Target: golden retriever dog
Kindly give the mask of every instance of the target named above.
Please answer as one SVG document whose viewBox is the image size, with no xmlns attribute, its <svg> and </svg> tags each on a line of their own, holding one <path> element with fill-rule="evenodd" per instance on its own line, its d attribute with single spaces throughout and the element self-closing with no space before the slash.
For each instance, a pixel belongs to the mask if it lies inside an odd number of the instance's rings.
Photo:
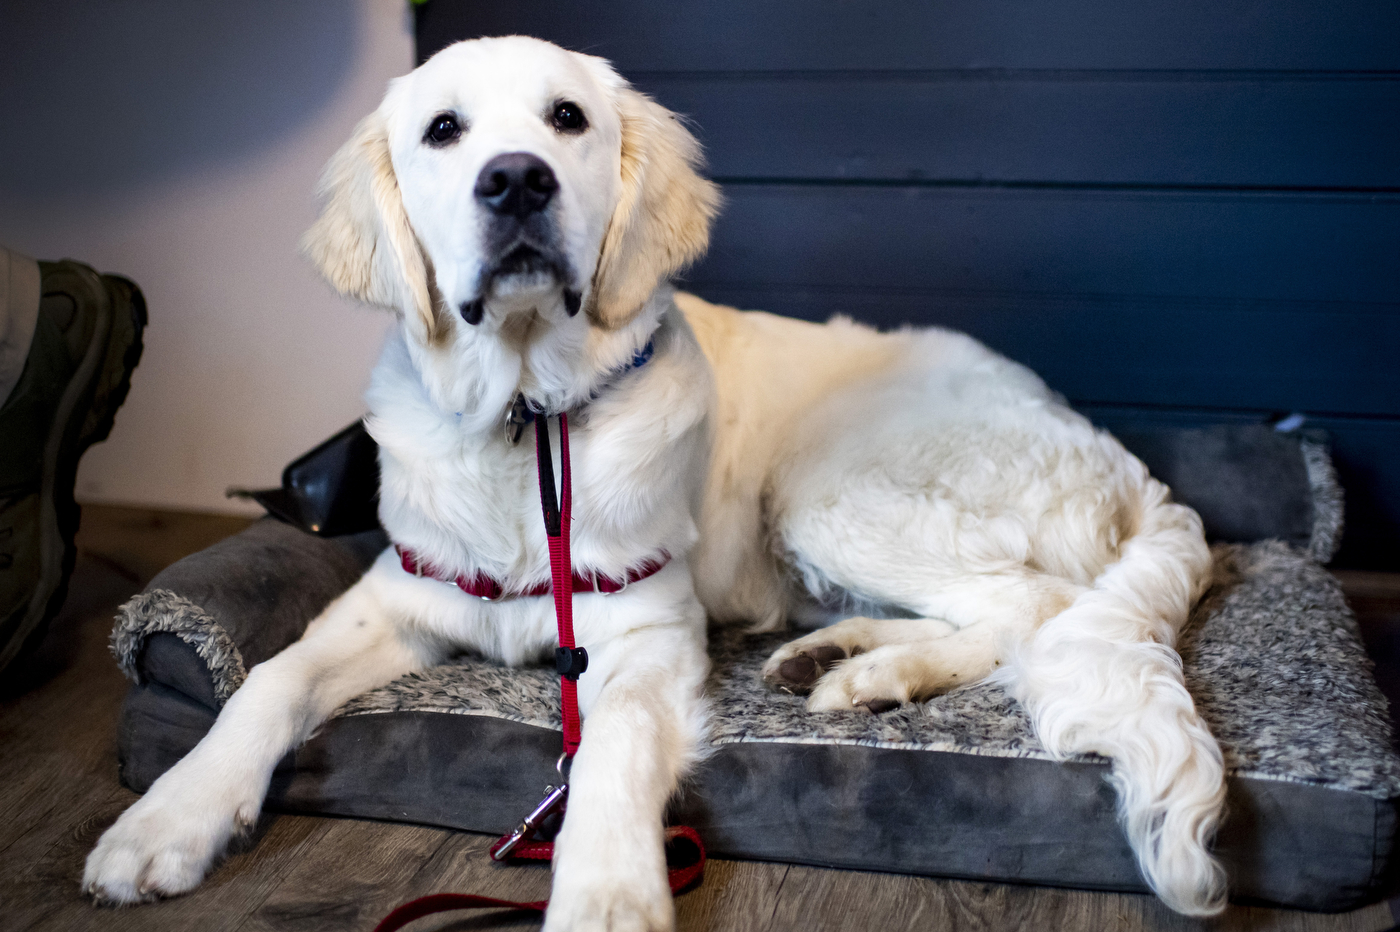
<svg viewBox="0 0 1400 932">
<path fill-rule="evenodd" d="M 698 171 L 700 147 L 676 116 L 630 87 L 605 61 L 526 37 L 459 42 L 400 79 L 327 166 L 322 214 L 305 239 L 307 253 L 336 289 L 399 315 L 368 389 L 368 429 L 381 446 L 381 521 L 393 543 L 357 584 L 326 608 L 295 644 L 252 670 L 205 738 L 104 834 L 87 861 L 83 887 L 101 902 L 130 903 L 193 890 L 235 834 L 256 820 L 275 764 L 349 698 L 469 648 L 510 665 L 548 658 L 557 644 L 553 599 L 533 593 L 551 579 L 532 443 L 519 441 L 521 414 L 568 412 L 572 428 L 575 571 L 622 584 L 622 592 L 576 594 L 574 627 L 592 662 L 578 684 L 585 726 L 556 853 L 546 929 L 671 929 L 675 920 L 662 851 L 667 800 L 706 744 L 707 618 L 771 630 L 794 620 L 813 630 L 775 653 L 764 672 L 773 686 L 809 695 L 809 707 L 864 716 L 993 676 L 1028 709 L 1042 743 L 1058 756 L 1090 751 L 1110 757 L 1122 823 L 1147 881 L 1173 909 L 1202 916 L 1224 907 L 1225 876 L 1208 849 L 1225 798 L 1222 756 L 1185 688 L 1174 639 L 1208 581 L 1210 561 L 1199 520 L 1117 442 L 1065 406 L 1034 374 L 960 334 L 932 328 L 881 333 L 841 319 L 824 326 L 721 307 L 673 291 L 667 278 L 704 251 L 720 194 Z M 490 600 L 441 580 L 488 579 Z"/>
</svg>

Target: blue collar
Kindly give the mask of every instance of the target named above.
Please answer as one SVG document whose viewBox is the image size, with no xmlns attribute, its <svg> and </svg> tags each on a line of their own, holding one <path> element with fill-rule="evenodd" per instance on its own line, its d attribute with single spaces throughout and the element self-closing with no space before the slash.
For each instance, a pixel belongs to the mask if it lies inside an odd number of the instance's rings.
<svg viewBox="0 0 1400 932">
<path fill-rule="evenodd" d="M 508 443 L 513 444 L 518 442 L 525 426 L 533 422 L 537 414 L 553 414 L 558 412 L 547 412 L 522 394 L 517 394 L 505 418 L 505 435 Z M 600 386 L 591 392 L 588 401 L 594 401 L 606 390 L 627 374 L 645 365 L 653 358 L 655 353 L 654 340 L 649 340 L 644 346 L 633 353 L 632 357 L 619 366 L 611 370 Z"/>
<path fill-rule="evenodd" d="M 615 377 L 633 369 L 639 368 L 651 360 L 655 354 L 654 340 L 649 339 L 645 346 L 634 352 L 631 361 L 614 372 Z"/>
</svg>

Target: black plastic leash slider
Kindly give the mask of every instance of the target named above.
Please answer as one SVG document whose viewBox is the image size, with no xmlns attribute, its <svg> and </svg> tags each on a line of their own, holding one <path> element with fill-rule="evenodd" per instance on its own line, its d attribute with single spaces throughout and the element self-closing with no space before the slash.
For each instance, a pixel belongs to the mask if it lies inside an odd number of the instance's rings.
<svg viewBox="0 0 1400 932">
<path fill-rule="evenodd" d="M 585 649 L 581 647 L 568 648 L 560 647 L 555 650 L 556 669 L 559 675 L 568 679 L 575 680 L 588 668 L 588 656 Z"/>
</svg>

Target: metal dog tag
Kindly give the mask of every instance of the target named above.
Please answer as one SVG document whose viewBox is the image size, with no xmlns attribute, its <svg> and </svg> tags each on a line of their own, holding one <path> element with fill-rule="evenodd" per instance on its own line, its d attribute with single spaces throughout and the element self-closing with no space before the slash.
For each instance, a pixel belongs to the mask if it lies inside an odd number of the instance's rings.
<svg viewBox="0 0 1400 932">
<path fill-rule="evenodd" d="M 514 445 L 518 443 L 526 425 L 532 422 L 535 416 L 523 394 L 517 394 L 505 417 L 504 426 L 505 438 L 508 444 Z"/>
</svg>

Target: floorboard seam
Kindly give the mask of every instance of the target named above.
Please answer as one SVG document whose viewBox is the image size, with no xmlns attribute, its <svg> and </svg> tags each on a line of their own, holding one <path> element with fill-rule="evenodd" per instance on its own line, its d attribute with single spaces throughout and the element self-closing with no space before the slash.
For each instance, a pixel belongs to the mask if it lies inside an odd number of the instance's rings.
<svg viewBox="0 0 1400 932">
<path fill-rule="evenodd" d="M 784 867 L 782 876 L 774 893 L 774 899 L 773 908 L 765 928 L 771 929 L 775 922 L 781 898 L 781 893 L 791 869 L 791 864 Z"/>
<path fill-rule="evenodd" d="M 293 871 L 289 868 L 285 871 L 272 883 L 268 887 L 267 892 L 248 908 L 241 921 L 228 932 L 240 932 L 257 917 L 260 910 L 274 894 L 278 892 L 288 881 Z M 312 846 L 322 843 L 329 827 L 329 822 L 325 822 L 314 829 L 313 834 L 317 836 L 315 841 L 311 842 Z M 210 870 L 211 874 L 223 864 L 221 860 Z M 281 818 L 286 814 L 278 813 L 276 817 Z"/>
</svg>

